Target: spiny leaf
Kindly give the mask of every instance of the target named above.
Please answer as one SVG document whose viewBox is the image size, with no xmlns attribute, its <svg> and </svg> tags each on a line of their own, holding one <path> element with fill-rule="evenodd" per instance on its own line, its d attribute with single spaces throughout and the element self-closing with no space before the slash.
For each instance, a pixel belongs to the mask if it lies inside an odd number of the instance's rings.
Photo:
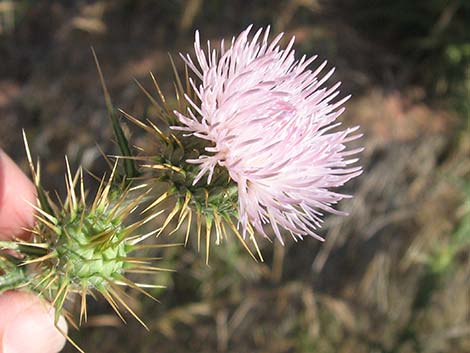
<svg viewBox="0 0 470 353">
<path fill-rule="evenodd" d="M 114 133 L 121 153 L 123 157 L 133 157 L 130 147 L 129 143 L 125 135 L 120 123 L 118 116 L 114 107 L 112 103 L 110 95 L 105 82 L 104 77 L 96 54 L 92 46 L 92 52 L 100 79 L 105 99 L 105 102 L 108 114 L 111 121 Z M 123 158 L 124 167 L 126 183 L 128 183 L 139 174 L 134 160 L 130 158 Z"/>
</svg>

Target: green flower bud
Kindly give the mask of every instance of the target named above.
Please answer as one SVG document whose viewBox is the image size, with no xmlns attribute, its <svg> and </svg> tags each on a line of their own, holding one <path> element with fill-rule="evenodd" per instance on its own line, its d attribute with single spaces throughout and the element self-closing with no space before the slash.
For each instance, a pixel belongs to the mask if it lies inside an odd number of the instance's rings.
<svg viewBox="0 0 470 353">
<path fill-rule="evenodd" d="M 41 187 L 39 176 L 34 169 L 28 149 L 28 157 L 38 194 L 39 205 L 35 206 L 37 222 L 32 231 L 33 239 L 29 242 L 18 240 L 0 242 L 0 292 L 11 289 L 25 288 L 42 296 L 54 305 L 57 321 L 64 312 L 64 303 L 74 292 L 81 295 L 80 323 L 87 318 L 86 296 L 94 291 L 100 292 L 122 319 L 120 308 L 127 309 L 141 324 L 145 325 L 124 300 L 127 295 L 121 287 L 128 286 L 154 299 L 144 288 L 162 288 L 157 285 L 134 283 L 126 277 L 126 273 L 152 273 L 165 270 L 152 265 L 151 261 L 158 258 L 137 257 L 130 253 L 143 249 L 171 246 L 174 244 L 152 245 L 138 245 L 157 231 L 141 235 L 134 233 L 155 216 L 153 215 L 142 218 L 133 223 L 129 221 L 129 216 L 137 209 L 148 193 L 143 186 L 132 188 L 123 184 L 113 185 L 116 165 L 108 180 L 102 180 L 99 188 L 92 202 L 87 202 L 82 169 L 72 176 L 67 160 L 67 171 L 66 180 L 67 194 L 65 200 L 56 203 L 51 200 Z M 75 190 L 79 186 L 79 195 Z M 70 315 L 65 316 L 71 320 Z"/>
</svg>

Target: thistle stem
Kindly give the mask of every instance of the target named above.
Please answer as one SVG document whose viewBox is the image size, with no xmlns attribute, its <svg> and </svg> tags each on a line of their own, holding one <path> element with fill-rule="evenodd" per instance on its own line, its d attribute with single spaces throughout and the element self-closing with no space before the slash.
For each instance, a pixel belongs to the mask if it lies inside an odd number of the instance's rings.
<svg viewBox="0 0 470 353">
<path fill-rule="evenodd" d="M 6 291 L 19 288 L 27 284 L 29 280 L 23 269 L 24 268 L 20 268 L 13 264 L 9 264 L 8 269 L 2 268 L 2 264 L 0 264 L 0 290 L 0 294 Z M 3 274 L 1 273 L 6 270 Z"/>
</svg>

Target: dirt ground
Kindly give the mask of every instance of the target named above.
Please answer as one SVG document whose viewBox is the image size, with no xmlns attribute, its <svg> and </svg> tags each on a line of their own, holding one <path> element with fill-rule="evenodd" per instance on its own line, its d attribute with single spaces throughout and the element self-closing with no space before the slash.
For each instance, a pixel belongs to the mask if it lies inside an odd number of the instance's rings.
<svg viewBox="0 0 470 353">
<path fill-rule="evenodd" d="M 191 51 L 194 29 L 199 29 L 205 39 L 229 38 L 251 23 L 261 26 L 271 24 L 274 32 L 286 31 L 288 37 L 295 34 L 298 53 L 317 54 L 338 69 L 335 77 L 343 82 L 342 92 L 354 94 L 342 119 L 345 126 L 361 125 L 364 174 L 342 190 L 356 195 L 339 206 L 350 213 L 349 218 L 329 217 L 321 233 L 327 238 L 324 244 L 311 239 L 285 245 L 262 244 L 266 262 L 256 263 L 234 242 L 216 248 L 209 267 L 194 248 L 167 252 L 167 264 L 177 270 L 176 274 L 155 277 L 169 288 L 156 294 L 162 303 L 158 304 L 137 296 L 135 306 L 151 330 L 147 332 L 129 317 L 128 324 L 122 324 L 103 300 L 91 304 L 90 322 L 70 336 L 88 352 L 280 352 L 385 352 L 389 353 L 434 352 L 470 352 L 470 260 L 469 255 L 470 207 L 470 147 L 469 118 L 457 115 L 440 101 L 429 99 L 422 87 L 407 79 L 407 68 L 396 53 L 370 40 L 317 1 L 128 1 L 71 1 L 19 2 L 13 13 L 0 18 L 0 145 L 26 170 L 20 129 L 25 128 L 35 155 L 42 157 L 45 186 L 63 191 L 64 153 L 72 160 L 99 175 L 107 169 L 96 144 L 109 154 L 116 149 L 90 47 L 95 48 L 115 105 L 137 116 L 149 115 L 149 103 L 133 78 L 150 87 L 149 71 L 155 73 L 166 92 L 172 91 L 170 53 L 182 69 L 178 53 Z M 139 132 L 129 125 L 127 132 L 137 140 Z M 64 352 L 75 352 L 69 344 Z"/>
</svg>

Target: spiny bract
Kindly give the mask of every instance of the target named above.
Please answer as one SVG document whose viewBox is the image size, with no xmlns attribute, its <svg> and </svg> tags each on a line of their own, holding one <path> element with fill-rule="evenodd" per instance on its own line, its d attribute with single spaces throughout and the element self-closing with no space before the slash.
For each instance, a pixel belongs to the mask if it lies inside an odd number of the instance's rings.
<svg viewBox="0 0 470 353">
<path fill-rule="evenodd" d="M 202 183 L 195 184 L 194 181 L 199 172 L 199 167 L 186 161 L 196 158 L 209 146 L 206 140 L 169 128 L 180 123 L 173 111 L 174 107 L 182 110 L 188 108 L 188 101 L 185 97 L 191 96 L 196 99 L 193 92 L 186 72 L 184 85 L 172 61 L 176 80 L 175 86 L 176 94 L 176 103 L 164 96 L 154 76 L 150 74 L 158 95 L 159 102 L 139 83 L 137 83 L 150 100 L 156 109 L 156 119 L 141 120 L 122 110 L 120 112 L 133 123 L 146 132 L 147 142 L 140 150 L 140 156 L 128 157 L 138 161 L 143 174 L 140 178 L 150 185 L 154 185 L 154 191 L 148 196 L 153 199 L 143 212 L 152 213 L 166 211 L 169 202 L 173 204 L 166 213 L 167 216 L 159 230 L 158 235 L 176 219 L 176 226 L 169 234 L 175 233 L 186 220 L 187 224 L 185 239 L 185 244 L 188 242 L 194 218 L 196 222 L 197 248 L 201 248 L 201 241 L 204 233 L 206 252 L 206 261 L 208 261 L 211 243 L 220 244 L 232 231 L 254 259 L 254 254 L 236 226 L 238 215 L 238 195 L 237 186 L 230 177 L 226 169 L 220 167 L 215 169 L 211 185 L 206 185 Z M 259 248 L 251 231 L 250 239 L 260 259 L 262 258 Z M 215 232 L 215 239 L 211 236 Z"/>
</svg>

